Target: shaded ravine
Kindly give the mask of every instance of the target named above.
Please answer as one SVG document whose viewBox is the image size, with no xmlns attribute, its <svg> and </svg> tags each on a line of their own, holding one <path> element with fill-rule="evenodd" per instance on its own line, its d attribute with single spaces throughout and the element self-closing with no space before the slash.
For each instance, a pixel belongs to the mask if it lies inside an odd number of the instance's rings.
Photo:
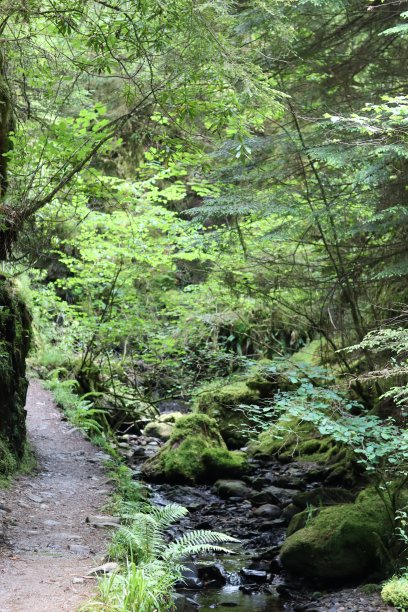
<svg viewBox="0 0 408 612">
<path fill-rule="evenodd" d="M 91 596 L 95 587 L 94 579 L 84 576 L 100 561 L 106 549 L 110 534 L 87 523 L 87 517 L 100 513 L 108 499 L 110 488 L 107 476 L 102 467 L 105 455 L 86 440 L 83 435 L 68 423 L 63 421 L 50 393 L 44 390 L 36 380 L 30 384 L 27 400 L 27 426 L 29 440 L 39 463 L 33 474 L 19 477 L 10 489 L 0 491 L 0 502 L 8 511 L 2 511 L 4 534 L 0 547 L 0 612 L 77 610 Z"/>
</svg>

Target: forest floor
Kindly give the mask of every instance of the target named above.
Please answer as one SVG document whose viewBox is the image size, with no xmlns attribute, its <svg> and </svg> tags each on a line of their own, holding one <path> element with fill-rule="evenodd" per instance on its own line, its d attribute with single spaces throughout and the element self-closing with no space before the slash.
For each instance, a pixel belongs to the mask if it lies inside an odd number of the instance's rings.
<svg viewBox="0 0 408 612">
<path fill-rule="evenodd" d="M 102 513 L 111 492 L 111 486 L 103 466 L 105 455 L 87 441 L 82 434 L 64 421 L 49 392 L 44 390 L 36 380 L 30 384 L 27 400 L 27 419 L 28 437 L 38 463 L 35 473 L 19 477 L 9 489 L 0 491 L 0 509 L 4 504 L 8 511 L 2 512 L 5 532 L 4 542 L 0 546 L 0 612 L 75 611 L 92 595 L 95 589 L 95 578 L 87 576 L 88 572 L 102 562 L 109 535 L 106 530 L 94 527 L 86 519 Z"/>
</svg>

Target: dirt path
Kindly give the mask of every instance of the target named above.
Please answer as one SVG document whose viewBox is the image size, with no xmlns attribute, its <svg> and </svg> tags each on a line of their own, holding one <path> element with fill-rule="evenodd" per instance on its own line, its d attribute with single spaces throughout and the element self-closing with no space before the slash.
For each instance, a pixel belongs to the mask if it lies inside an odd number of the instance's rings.
<svg viewBox="0 0 408 612">
<path fill-rule="evenodd" d="M 5 544 L 0 544 L 0 612 L 75 611 L 91 595 L 95 585 L 95 580 L 81 579 L 91 568 L 100 563 L 109 537 L 106 530 L 93 528 L 85 521 L 88 516 L 100 513 L 110 494 L 108 479 L 101 466 L 104 456 L 67 423 L 63 422 L 50 394 L 35 381 L 30 386 L 27 400 L 28 420 L 28 435 L 38 459 L 38 469 L 33 475 L 20 477 L 10 490 L 0 491 L 0 501 L 12 511 L 5 515 Z"/>
</svg>

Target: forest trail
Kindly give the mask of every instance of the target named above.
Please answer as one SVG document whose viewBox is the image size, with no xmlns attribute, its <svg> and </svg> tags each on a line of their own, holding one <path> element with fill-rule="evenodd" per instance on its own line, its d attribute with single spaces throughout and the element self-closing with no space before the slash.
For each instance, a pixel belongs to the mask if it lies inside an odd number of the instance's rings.
<svg viewBox="0 0 408 612">
<path fill-rule="evenodd" d="M 33 474 L 19 477 L 10 489 L 0 491 L 0 502 L 12 511 L 5 515 L 5 542 L 0 549 L 0 612 L 74 611 L 91 596 L 95 585 L 94 579 L 83 578 L 87 572 L 100 563 L 107 544 L 108 534 L 105 530 L 97 529 L 86 522 L 87 517 L 101 512 L 110 492 L 108 478 L 102 467 L 104 455 L 88 442 L 79 431 L 73 429 L 71 425 L 61 420 L 61 415 L 50 393 L 42 388 L 38 381 L 33 381 L 30 385 L 27 400 L 27 419 L 28 437 L 38 460 L 37 469 Z"/>
</svg>

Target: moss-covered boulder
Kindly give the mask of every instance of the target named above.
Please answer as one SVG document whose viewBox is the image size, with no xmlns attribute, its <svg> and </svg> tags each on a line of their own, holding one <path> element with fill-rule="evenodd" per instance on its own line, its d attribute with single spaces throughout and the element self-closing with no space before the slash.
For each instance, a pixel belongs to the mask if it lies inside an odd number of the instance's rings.
<svg viewBox="0 0 408 612">
<path fill-rule="evenodd" d="M 172 412 L 170 413 L 165 413 L 161 415 L 156 419 L 147 424 L 143 431 L 143 435 L 148 436 L 155 437 L 164 441 L 170 439 L 174 426 L 175 422 L 184 415 L 180 412 Z"/>
<path fill-rule="evenodd" d="M 288 461 L 292 459 L 297 461 L 316 462 L 327 462 L 337 450 L 336 444 L 329 438 L 320 436 L 310 423 L 301 421 L 293 417 L 282 417 L 268 429 L 260 434 L 257 440 L 252 443 L 249 449 L 251 455 L 256 456 L 275 457 L 284 461 Z"/>
<path fill-rule="evenodd" d="M 305 526 L 294 532 L 287 538 L 281 550 L 281 559 L 283 567 L 293 574 L 322 582 L 339 581 L 346 581 L 359 578 L 381 570 L 385 564 L 384 553 L 387 543 L 392 535 L 392 527 L 385 505 L 375 493 L 370 491 L 361 493 L 355 502 L 322 508 L 317 514 L 304 512 L 301 520 Z"/>
<path fill-rule="evenodd" d="M 212 483 L 221 477 L 237 477 L 243 474 L 247 468 L 246 458 L 244 454 L 239 452 L 232 452 L 228 450 L 220 434 L 216 421 L 205 414 L 194 413 L 183 416 L 176 421 L 170 438 L 155 456 L 145 462 L 142 468 L 142 473 L 146 479 L 157 482 L 184 483 Z"/>
<path fill-rule="evenodd" d="M 260 397 L 260 393 L 257 389 L 249 387 L 245 382 L 239 381 L 238 382 L 227 384 L 214 384 L 200 393 L 197 397 L 195 404 L 195 410 L 199 413 L 206 414 L 217 421 L 221 435 L 229 448 L 236 449 L 241 447 L 247 442 L 248 438 L 243 430 L 245 427 L 245 412 L 242 406 L 254 404 L 258 402 Z"/>
<path fill-rule="evenodd" d="M 25 360 L 29 349 L 30 339 L 30 317 L 26 308 L 18 296 L 16 289 L 8 280 L 0 276 L 0 474 L 10 473 L 15 468 L 16 462 L 23 457 L 25 449 L 25 405 L 27 386 Z"/>
</svg>

